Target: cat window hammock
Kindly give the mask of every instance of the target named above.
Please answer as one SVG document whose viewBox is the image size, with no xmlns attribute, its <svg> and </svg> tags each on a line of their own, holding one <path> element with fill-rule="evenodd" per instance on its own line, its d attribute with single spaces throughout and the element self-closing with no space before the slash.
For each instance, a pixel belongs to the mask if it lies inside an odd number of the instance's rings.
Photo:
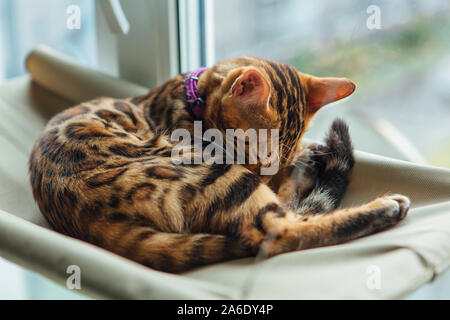
<svg viewBox="0 0 450 320">
<path fill-rule="evenodd" d="M 388 191 L 404 194 L 410 197 L 413 205 L 406 220 L 390 230 L 344 244 L 284 254 L 266 260 L 242 259 L 199 268 L 180 275 L 174 275 L 156 271 L 84 242 L 60 234 L 51 230 L 34 203 L 28 180 L 28 156 L 35 140 L 49 118 L 55 113 L 73 104 L 100 96 L 125 97 L 143 94 L 147 89 L 88 69 L 44 47 L 32 52 L 27 60 L 27 67 L 34 81 L 27 77 L 17 79 L 0 86 L 0 149 L 2 154 L 0 164 L 0 256 L 64 285 L 67 278 L 67 266 L 78 265 L 81 271 L 81 293 L 96 298 L 143 299 L 232 299 L 237 298 L 260 299 L 375 299 L 403 298 L 440 275 L 450 266 L 450 170 L 401 161 L 357 151 L 355 165 L 348 190 L 343 201 L 343 206 L 358 205 Z"/>
</svg>

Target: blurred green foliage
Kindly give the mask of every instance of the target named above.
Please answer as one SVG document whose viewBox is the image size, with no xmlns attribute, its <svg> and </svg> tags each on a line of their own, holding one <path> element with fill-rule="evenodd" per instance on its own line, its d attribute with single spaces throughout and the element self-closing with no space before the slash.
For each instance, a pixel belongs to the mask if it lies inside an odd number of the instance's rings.
<svg viewBox="0 0 450 320">
<path fill-rule="evenodd" d="M 337 41 L 322 48 L 304 49 L 298 52 L 292 63 L 300 70 L 304 72 L 319 75 L 348 77 L 358 83 L 360 89 L 369 90 L 374 86 L 389 86 L 389 81 L 380 81 L 388 74 L 392 76 L 405 70 L 409 72 L 420 72 L 433 63 L 434 59 L 441 56 L 450 49 L 450 19 L 447 13 L 432 18 L 419 16 L 405 24 L 388 30 L 373 30 L 373 34 L 365 37 L 355 38 L 345 41 Z"/>
</svg>

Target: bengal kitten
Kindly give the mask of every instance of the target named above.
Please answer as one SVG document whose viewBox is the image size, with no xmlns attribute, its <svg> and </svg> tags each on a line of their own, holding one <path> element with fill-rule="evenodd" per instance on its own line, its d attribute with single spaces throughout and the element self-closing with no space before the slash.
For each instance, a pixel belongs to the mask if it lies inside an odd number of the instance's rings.
<svg viewBox="0 0 450 320">
<path fill-rule="evenodd" d="M 197 92 L 204 102 L 203 129 L 216 128 L 225 133 L 226 129 L 279 129 L 279 155 L 281 171 L 275 176 L 260 175 L 261 163 L 255 165 L 225 164 L 174 164 L 170 157 L 175 144 L 168 136 L 177 128 L 184 128 L 192 132 L 196 115 L 186 97 L 185 74 L 179 75 L 144 95 L 128 99 L 98 98 L 63 111 L 52 118 L 35 145 L 29 162 L 30 178 L 35 200 L 51 226 L 61 233 L 84 240 L 155 269 L 171 272 L 181 272 L 193 267 L 261 254 L 267 257 L 290 251 L 337 244 L 376 232 L 394 225 L 406 216 L 410 203 L 407 197 L 396 194 L 384 195 L 367 204 L 353 208 L 337 209 L 346 188 L 354 161 L 352 146 L 346 125 L 340 119 L 334 122 L 323 145 L 312 144 L 302 149 L 302 137 L 316 112 L 325 104 L 344 98 L 354 91 L 355 85 L 346 78 L 319 78 L 299 72 L 293 67 L 255 57 L 237 57 L 217 64 L 198 75 Z"/>
</svg>

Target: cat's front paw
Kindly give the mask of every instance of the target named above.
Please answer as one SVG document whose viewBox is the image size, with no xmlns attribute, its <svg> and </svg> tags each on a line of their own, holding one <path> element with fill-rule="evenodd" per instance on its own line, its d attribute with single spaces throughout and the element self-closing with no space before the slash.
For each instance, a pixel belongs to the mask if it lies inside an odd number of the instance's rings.
<svg viewBox="0 0 450 320">
<path fill-rule="evenodd" d="M 389 228 L 395 225 L 405 218 L 409 210 L 411 202 L 409 198 L 405 196 L 398 194 L 387 194 L 379 198 L 374 201 L 374 204 L 371 208 L 370 215 L 374 215 L 375 219 L 373 224 L 372 229 L 369 233 L 381 231 L 385 229 Z"/>
<path fill-rule="evenodd" d="M 395 222 L 402 220 L 405 218 L 409 210 L 411 202 L 409 198 L 405 196 L 398 194 L 387 194 L 381 198 L 386 202 L 386 209 L 385 213 L 387 217 L 391 218 Z"/>
</svg>

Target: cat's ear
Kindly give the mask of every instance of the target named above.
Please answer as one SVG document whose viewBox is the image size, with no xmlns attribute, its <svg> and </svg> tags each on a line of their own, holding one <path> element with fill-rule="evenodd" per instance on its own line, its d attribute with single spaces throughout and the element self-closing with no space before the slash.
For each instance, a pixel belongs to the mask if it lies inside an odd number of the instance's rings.
<svg viewBox="0 0 450 320">
<path fill-rule="evenodd" d="M 350 80 L 346 78 L 322 77 L 317 77 L 302 73 L 300 73 L 303 85 L 306 91 L 308 108 L 308 113 L 313 114 L 319 110 L 323 106 L 329 103 L 339 100 L 348 96 L 354 92 L 356 85 Z"/>
<path fill-rule="evenodd" d="M 267 106 L 267 102 L 269 95 L 270 91 L 270 87 L 268 83 L 262 74 L 258 70 L 254 69 L 248 69 L 241 74 L 234 82 L 231 89 L 233 102 L 237 105 L 244 106 L 254 106 L 263 108 Z"/>
</svg>

